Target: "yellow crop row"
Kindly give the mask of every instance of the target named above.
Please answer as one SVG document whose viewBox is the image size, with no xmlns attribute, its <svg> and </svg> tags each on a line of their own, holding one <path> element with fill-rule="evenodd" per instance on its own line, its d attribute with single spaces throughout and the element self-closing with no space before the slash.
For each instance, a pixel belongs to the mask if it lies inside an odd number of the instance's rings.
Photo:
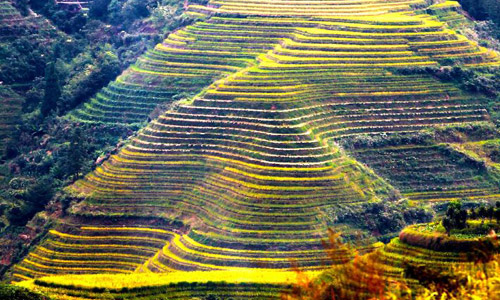
<svg viewBox="0 0 500 300">
<path fill-rule="evenodd" d="M 251 189 L 263 190 L 276 191 L 310 191 L 312 190 L 317 191 L 325 189 L 330 189 L 330 187 L 318 187 L 320 186 L 312 187 L 307 187 L 296 185 L 298 186 L 277 186 L 265 185 L 255 184 L 248 182 L 232 178 L 222 175 L 213 175 L 227 182 L 231 182 L 241 187 L 245 187 Z M 339 176 L 337 176 L 337 180 L 343 178 L 343 174 Z M 295 181 L 300 181 L 300 178 L 296 178 Z"/>
<path fill-rule="evenodd" d="M 333 30 L 318 28 L 297 28 L 301 31 L 305 32 L 307 34 L 316 35 L 320 37 L 305 35 L 301 36 L 301 38 L 313 40 L 319 38 L 323 39 L 327 39 L 332 38 L 336 36 L 340 37 L 344 35 L 350 35 L 364 37 L 387 37 L 389 41 L 394 41 L 393 37 L 400 37 L 429 36 L 437 36 L 449 34 L 453 34 L 455 32 L 448 29 L 443 29 L 439 31 L 432 31 L 410 32 L 362 32 L 346 30 Z M 370 39 L 376 41 L 380 41 L 380 39 Z M 442 26 L 443 24 L 439 22 L 439 26 Z M 357 40 L 354 37 L 353 40 Z"/>
<path fill-rule="evenodd" d="M 153 71 L 141 69 L 135 66 L 131 66 L 130 69 L 131 70 L 135 72 L 140 73 L 155 75 L 163 76 L 180 77 L 200 77 L 199 75 L 186 73 L 175 73 L 163 72 Z"/>
<path fill-rule="evenodd" d="M 165 61 L 149 58 L 139 58 L 138 61 L 151 62 L 153 62 L 157 64 L 171 67 L 192 68 L 199 68 L 218 69 L 227 71 L 228 70 L 236 71 L 240 69 L 239 67 L 236 67 L 228 65 L 205 64 L 197 63 L 175 62 Z M 202 70 L 200 69 L 194 69 L 200 71 Z"/>
<path fill-rule="evenodd" d="M 297 47 L 313 49 L 315 48 L 330 49 L 346 49 L 346 50 L 350 49 L 354 50 L 371 49 L 375 49 L 373 48 L 379 49 L 394 50 L 396 49 L 405 50 L 409 48 L 409 45 L 405 44 L 394 44 L 372 45 L 364 45 L 332 43 L 324 44 L 320 44 L 300 42 L 293 40 L 289 38 L 284 38 L 282 43 L 285 45 L 285 48 L 290 47 Z"/>
<path fill-rule="evenodd" d="M 38 246 L 36 249 L 36 252 L 42 252 L 50 256 L 59 256 L 57 255 L 76 257 L 108 257 L 111 255 L 108 253 L 82 253 L 78 252 L 76 253 L 60 252 L 51 250 L 46 248 L 42 246 Z M 130 258 L 142 259 L 145 257 L 144 256 L 129 254 L 117 253 L 113 253 L 112 255 L 113 257 Z M 74 247 L 78 247 L 78 245 L 74 245 Z"/>
<path fill-rule="evenodd" d="M 106 264 L 121 265 L 134 267 L 138 265 L 137 263 L 133 263 L 120 261 L 116 260 L 93 260 L 89 261 L 77 260 L 65 260 L 54 258 L 49 258 L 42 256 L 39 255 L 32 252 L 28 256 L 28 257 L 32 257 L 38 260 L 43 261 L 49 263 L 70 264 L 72 263 L 75 264 L 84 264 L 87 262 L 93 264 Z M 109 253 L 107 257 L 110 257 Z"/>
<path fill-rule="evenodd" d="M 435 9 L 452 8 L 459 8 L 462 6 L 456 1 L 445 1 L 440 3 L 439 3 L 429 6 L 429 9 Z"/>
<path fill-rule="evenodd" d="M 270 243 L 297 244 L 312 243 L 316 243 L 321 244 L 322 238 L 319 237 L 315 238 L 305 238 L 301 239 L 293 238 L 295 239 L 276 238 L 272 239 L 268 238 L 249 238 L 232 236 L 230 237 L 213 232 L 202 232 L 198 230 L 194 229 L 192 231 L 201 235 L 221 240 L 229 239 L 233 241 L 247 242 L 250 241 L 259 241 L 261 244 Z M 326 227 L 325 230 L 326 232 Z"/>
<path fill-rule="evenodd" d="M 156 238 L 148 237 L 126 236 L 91 236 L 75 235 L 64 233 L 54 230 L 49 230 L 50 234 L 55 235 L 59 237 L 67 239 L 88 240 L 111 240 L 115 239 L 134 240 L 139 240 L 160 242 L 161 243 L 165 241 L 166 240 Z"/>
<path fill-rule="evenodd" d="M 226 167 L 225 170 L 248 177 L 257 179 L 275 181 L 316 181 L 333 180 L 337 180 L 342 179 L 344 175 L 341 174 L 337 175 L 328 176 L 322 177 L 293 177 L 271 176 L 267 176 L 259 175 L 252 173 L 245 172 L 231 167 Z"/>
<path fill-rule="evenodd" d="M 368 67 L 372 65 L 377 65 L 384 64 L 386 65 L 401 64 L 400 60 L 406 63 L 404 64 L 427 63 L 432 63 L 423 61 L 429 57 L 423 56 L 415 56 L 393 57 L 376 57 L 372 58 L 358 57 L 298 57 L 281 55 L 273 53 L 270 57 L 270 59 L 275 60 L 280 64 L 284 64 L 296 62 L 308 62 L 306 63 L 295 64 L 296 68 L 300 68 L 312 63 L 316 62 L 317 64 L 332 65 L 336 65 L 335 61 L 336 62 L 346 61 L 347 62 L 360 62 L 358 63 L 348 64 L 350 65 L 359 65 Z M 364 64 L 360 63 L 362 62 L 367 62 Z M 345 67 L 345 63 L 341 65 Z"/>
<path fill-rule="evenodd" d="M 251 168 L 271 170 L 288 171 L 308 171 L 315 172 L 320 171 L 329 170 L 333 168 L 332 166 L 318 166 L 314 167 L 310 166 L 298 167 L 283 167 L 269 166 L 254 164 L 232 159 L 210 155 L 186 154 L 182 156 L 184 156 L 196 158 L 201 159 L 206 158 L 211 159 L 217 161 L 225 162 L 243 166 Z M 147 162 L 139 161 L 135 161 L 124 158 L 120 156 L 114 156 L 115 160 L 122 162 L 127 163 L 152 164 L 178 165 L 182 164 L 203 165 L 203 162 L 197 161 L 145 161 Z M 141 153 L 140 156 L 147 156 L 159 158 L 164 157 L 175 157 L 178 155 L 158 154 L 160 153 L 150 154 Z M 135 153 L 128 151 L 126 148 L 122 150 L 122 153 L 130 155 Z"/>
<path fill-rule="evenodd" d="M 328 67 L 346 67 L 346 64 L 342 63 L 328 63 L 320 61 L 316 63 L 300 64 L 291 64 L 281 63 L 275 62 L 270 59 L 259 57 L 259 59 L 261 62 L 261 67 L 265 68 L 282 69 L 302 69 Z M 431 61 L 418 61 L 414 62 L 404 62 L 382 63 L 350 63 L 349 66 L 352 67 L 378 68 L 379 67 L 394 67 L 417 66 L 432 66 L 437 65 L 437 62 Z"/>
<path fill-rule="evenodd" d="M 190 244 L 198 248 L 202 248 L 210 250 L 216 250 L 225 253 L 232 252 L 230 253 L 235 253 L 264 254 L 262 255 L 271 254 L 301 254 L 299 253 L 307 254 L 316 253 L 321 254 L 325 253 L 325 250 L 306 250 L 284 251 L 279 251 L 257 250 L 237 249 L 217 247 L 203 244 L 201 244 L 191 238 L 187 235 L 182 236 L 182 240 L 186 241 L 186 243 Z"/>
<path fill-rule="evenodd" d="M 81 272 L 86 271 L 98 271 L 102 273 L 104 272 L 117 273 L 130 273 L 133 271 L 128 271 L 123 269 L 109 268 L 91 268 L 82 266 L 78 267 L 68 267 L 52 266 L 48 266 L 31 261 L 29 258 L 27 258 L 23 260 L 23 264 L 27 264 L 46 270 L 50 270 L 71 271 L 77 271 Z"/>
<path fill-rule="evenodd" d="M 20 270 L 27 273 L 31 275 L 35 275 L 40 277 L 44 276 L 48 276 L 52 275 L 52 274 L 44 272 L 34 270 L 24 267 L 23 266 L 18 264 L 15 267 L 16 270 Z"/>
<path fill-rule="evenodd" d="M 187 253 L 210 258 L 215 258 L 221 260 L 225 260 L 230 261 L 234 259 L 237 260 L 241 260 L 257 262 L 281 262 L 285 259 L 282 257 L 252 257 L 241 255 L 243 256 L 225 255 L 226 254 L 209 253 L 198 251 L 187 247 L 180 241 L 180 237 L 176 236 L 171 242 L 173 244 L 184 252 Z M 286 255 L 286 252 L 282 253 Z M 241 253 L 244 254 L 244 252 Z M 220 252 L 223 253 L 225 252 Z"/>
<path fill-rule="evenodd" d="M 157 251 L 157 249 L 152 247 L 147 247 L 135 245 L 113 244 L 80 244 L 74 245 L 76 244 L 61 243 L 63 242 L 49 240 L 49 242 L 55 246 L 63 248 L 78 249 L 78 248 L 89 249 L 136 249 L 148 251 Z"/>
<path fill-rule="evenodd" d="M 151 228 L 143 227 L 99 227 L 87 226 L 83 226 L 79 229 L 86 231 L 96 231 L 100 232 L 105 231 L 118 231 L 139 232 L 144 232 L 155 233 L 171 235 L 174 234 L 172 231 L 167 231 L 167 230 Z"/>
<path fill-rule="evenodd" d="M 297 273 L 292 271 L 280 271 L 261 269 L 240 269 L 232 271 L 198 271 L 186 272 L 178 271 L 165 274 L 156 274 L 152 273 L 142 274 L 118 274 L 114 275 L 108 274 L 84 275 L 63 275 L 47 277 L 38 279 L 46 283 L 64 286 L 71 285 L 89 289 L 96 288 L 116 289 L 166 285 L 166 284 L 184 282 L 194 282 L 205 283 L 209 281 L 232 283 L 274 283 L 278 284 L 295 282 Z M 309 271 L 304 274 L 312 277 L 317 275 L 321 272 L 315 271 Z M 18 283 L 17 285 L 28 287 L 34 283 L 27 280 L 27 282 Z"/>
</svg>

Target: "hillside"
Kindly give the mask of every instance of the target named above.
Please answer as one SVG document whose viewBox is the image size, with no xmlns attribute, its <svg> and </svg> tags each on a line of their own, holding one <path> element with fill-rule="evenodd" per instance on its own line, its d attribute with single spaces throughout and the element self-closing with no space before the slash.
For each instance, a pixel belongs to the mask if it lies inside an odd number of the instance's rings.
<svg viewBox="0 0 500 300">
<path fill-rule="evenodd" d="M 344 239 L 355 242 L 357 252 L 395 264 L 388 267 L 394 275 L 401 271 L 397 255 L 405 245 L 397 238 L 384 247 L 376 240 L 387 241 L 406 225 L 429 220 L 435 213 L 442 215 L 447 202 L 458 200 L 471 207 L 500 200 L 498 104 L 499 53 L 458 32 L 472 29 L 474 22 L 466 18 L 458 3 L 451 1 L 431 3 L 418 0 L 351 0 L 347 1 L 269 0 L 209 0 L 183 3 L 184 15 L 193 22 L 170 33 L 166 39 L 142 55 L 118 77 L 85 102 L 58 119 L 69 127 L 87 128 L 97 135 L 100 128 L 118 128 L 114 134 L 105 129 L 100 147 L 140 129 L 86 169 L 79 168 L 70 175 L 76 180 L 82 170 L 93 170 L 65 188 L 36 220 L 46 219 L 47 233 L 8 274 L 9 279 L 32 288 L 38 285 L 41 289 L 62 288 L 56 293 L 84 298 L 100 297 L 101 292 L 111 293 L 113 297 L 151 297 L 162 296 L 182 298 L 183 292 L 210 289 L 211 276 L 229 278 L 220 293 L 255 296 L 255 289 L 267 291 L 261 298 L 278 297 L 277 290 L 290 288 L 290 269 L 319 273 L 327 269 L 342 267 L 356 255 L 345 247 L 324 250 L 330 230 L 342 232 Z M 53 275 L 82 274 L 133 274 L 132 281 L 157 275 L 164 288 L 117 286 L 96 287 L 67 284 L 71 276 L 44 277 Z M 76 153 L 84 134 L 75 130 L 68 149 Z M 187 288 L 174 275 L 190 277 L 186 281 L 200 283 Z M 274 281 L 254 279 L 261 272 L 281 279 Z M 414 250 L 417 259 L 434 259 L 425 251 Z M 246 285 L 237 276 L 249 273 L 251 284 Z M 208 280 L 197 280 L 195 274 L 207 274 Z M 436 253 L 436 263 L 443 257 Z"/>
<path fill-rule="evenodd" d="M 0 113 L 0 126 L 2 129 L 0 136 L 0 153 L 4 152 L 7 144 L 12 136 L 15 126 L 19 122 L 19 118 L 22 106 L 22 98 L 8 87 L 0 86 L 0 98 L 2 102 L 2 110 Z"/>
<path fill-rule="evenodd" d="M 355 259 L 351 262 L 331 268 L 323 272 L 273 271 L 268 270 L 171 272 L 162 274 L 142 273 L 123 275 L 111 274 L 50 276 L 35 280 L 25 280 L 16 285 L 37 291 L 47 293 L 57 299 L 67 299 L 68 295 L 77 299 L 157 299 L 162 296 L 171 299 L 190 299 L 197 297 L 204 299 L 212 299 L 209 297 L 248 299 L 347 299 L 435 299 L 442 292 L 447 299 L 496 299 L 500 298 L 498 278 L 500 269 L 498 267 L 498 252 L 492 256 L 483 255 L 497 247 L 499 242 L 479 234 L 470 234 L 480 228 L 478 220 L 471 220 L 467 236 L 462 233 L 455 233 L 451 236 L 444 236 L 444 230 L 439 223 L 428 223 L 407 227 L 387 245 L 378 247 L 371 253 L 363 255 L 355 255 Z M 498 221 L 486 222 L 486 227 L 498 228 Z M 353 251 L 347 245 L 337 244 L 335 248 Z M 337 234 L 332 234 L 330 241 L 336 240 Z"/>
<path fill-rule="evenodd" d="M 43 224 L 48 218 L 28 224 L 36 214 L 44 211 L 47 205 L 51 205 L 50 213 L 61 214 L 67 205 L 62 189 L 93 169 L 96 163 L 119 148 L 119 144 L 138 128 L 111 124 L 80 124 L 62 116 L 86 100 L 115 78 L 147 48 L 159 41 L 173 29 L 191 23 L 191 18 L 182 14 L 182 3 L 166 1 L 153 7 L 147 7 L 146 13 L 130 10 L 129 3 L 144 9 L 147 3 L 137 3 L 131 0 L 115 3 L 112 12 L 107 11 L 107 1 L 95 1 L 87 9 L 75 9 L 73 4 L 34 0 L 18 1 L 0 1 L 0 80 L 3 108 L 0 124 L 5 130 L 1 131 L 0 156 L 0 255 L 0 275 L 21 258 L 28 249 L 30 243 L 37 241 L 37 235 L 44 232 Z"/>
</svg>

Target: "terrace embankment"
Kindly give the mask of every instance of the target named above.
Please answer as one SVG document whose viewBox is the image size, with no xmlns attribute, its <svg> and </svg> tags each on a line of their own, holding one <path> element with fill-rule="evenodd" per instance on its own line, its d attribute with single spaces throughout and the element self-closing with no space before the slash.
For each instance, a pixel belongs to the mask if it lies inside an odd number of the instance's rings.
<svg viewBox="0 0 500 300">
<path fill-rule="evenodd" d="M 385 200 L 394 189 L 373 172 L 350 157 L 337 146 L 336 141 L 350 136 L 414 132 L 439 125 L 488 124 L 488 113 L 477 97 L 427 75 L 398 75 L 394 68 L 437 66 L 450 62 L 473 68 L 498 65 L 497 54 L 479 46 L 456 33 L 435 17 L 414 13 L 425 5 L 420 1 L 354 1 L 342 4 L 337 1 L 211 1 L 207 7 L 193 6 L 189 9 L 204 19 L 175 33 L 141 58 L 137 63 L 83 107 L 73 112 L 71 117 L 88 122 L 141 122 L 158 103 L 175 104 L 144 127 L 122 150 L 68 189 L 86 199 L 69 210 L 73 215 L 127 217 L 162 217 L 180 220 L 190 228 L 180 232 L 154 226 L 93 226 L 84 223 L 72 224 L 70 232 L 54 229 L 46 240 L 14 270 L 18 279 L 65 273 L 100 273 L 113 266 L 116 272 L 188 270 L 248 270 L 271 269 L 286 270 L 295 265 L 307 270 L 323 269 L 351 258 L 352 254 L 342 251 L 328 255 L 322 244 L 328 229 L 325 212 L 343 205 L 356 209 L 360 204 Z M 474 170 L 465 166 L 452 174 L 455 183 L 488 190 L 474 178 Z M 81 248 L 95 261 L 77 268 L 76 252 Z M 440 147 L 427 147 L 431 157 L 451 164 Z M 106 259 L 97 259 L 100 249 L 91 245 L 105 245 Z M 179 102 L 177 97 L 185 92 L 199 94 Z M 131 246 L 135 252 L 119 250 L 121 244 Z M 416 182 L 408 186 L 416 190 L 426 182 Z M 63 262 L 76 264 L 68 270 L 63 267 Z M 309 9 L 297 10 L 304 3 Z M 372 245 L 360 246 L 368 251 Z"/>
</svg>

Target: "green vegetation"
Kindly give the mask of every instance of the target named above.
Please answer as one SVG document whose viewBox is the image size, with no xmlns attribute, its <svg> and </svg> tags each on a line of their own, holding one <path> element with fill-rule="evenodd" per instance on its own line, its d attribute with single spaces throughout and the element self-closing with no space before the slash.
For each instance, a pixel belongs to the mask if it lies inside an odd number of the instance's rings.
<svg viewBox="0 0 500 300">
<path fill-rule="evenodd" d="M 483 236 L 488 229 L 496 229 L 495 210 L 479 206 L 500 200 L 499 132 L 497 114 L 500 55 L 473 39 L 473 22 L 465 18 L 457 2 L 429 3 L 423 0 L 351 1 L 264 0 L 156 1 L 116 0 L 19 2 L 16 7 L 4 0 L 0 4 L 5 30 L 0 32 L 5 51 L 22 54 L 15 64 L 5 58 L 6 96 L 15 108 L 5 114 L 4 162 L 0 172 L 2 269 L 7 279 L 61 298 L 194 298 L 211 299 L 237 297 L 277 298 L 280 291 L 292 297 L 297 290 L 285 282 L 291 269 L 316 273 L 326 270 L 328 292 L 346 299 L 368 299 L 374 295 L 383 299 L 390 290 L 386 283 L 399 280 L 413 290 L 433 293 L 433 284 L 418 276 L 425 273 L 446 285 L 445 295 L 455 280 L 452 268 L 491 263 L 497 251 L 494 239 Z M 150 277 L 168 281 L 157 286 L 144 283 L 150 273 L 168 273 Z M 26 48 L 44 58 L 32 66 Z M 12 36 L 19 36 L 27 47 L 11 47 Z M 110 273 L 109 284 L 87 284 L 93 280 L 103 280 Z M 403 294 L 391 298 L 406 299 L 409 290 L 393 289 Z M 444 214 L 443 222 L 422 224 Z M 233 281 L 248 272 L 248 282 Z M 474 220 L 465 209 L 484 218 Z M 16 21 L 28 29 L 18 32 Z M 490 273 L 490 265 L 481 269 L 482 274 Z M 32 24 L 37 18 L 45 27 Z"/>
<path fill-rule="evenodd" d="M 398 74 L 389 70 L 415 66 L 432 67 L 451 59 L 470 68 L 497 65 L 497 56 L 460 36 L 433 17 L 388 12 L 385 6 L 377 3 L 365 8 L 365 15 L 349 16 L 353 8 L 324 10 L 321 6 L 297 13 L 287 3 L 280 5 L 271 4 L 262 10 L 256 5 L 222 1 L 217 7 L 190 6 L 187 13 L 200 18 L 197 22 L 171 34 L 93 98 L 64 118 L 92 124 L 138 124 L 159 104 L 167 110 L 159 114 L 119 151 L 66 190 L 73 196 L 86 199 L 68 209 L 70 219 L 61 222 L 47 235 L 47 239 L 13 270 L 17 280 L 61 273 L 93 273 L 111 269 L 115 272 L 186 270 L 210 270 L 265 267 L 280 269 L 290 269 L 292 259 L 305 269 L 323 268 L 324 263 L 335 264 L 351 257 L 340 251 L 335 261 L 328 261 L 322 242 L 328 227 L 346 228 L 345 237 L 377 235 L 385 242 L 407 224 L 429 220 L 432 214 L 425 204 L 459 197 L 496 199 L 498 187 L 486 167 L 448 146 L 434 142 L 389 148 L 357 149 L 352 154 L 360 161 L 365 154 L 368 168 L 347 155 L 336 142 L 363 135 L 393 136 L 397 132 L 407 134 L 438 125 L 487 127 L 490 123 L 483 104 L 468 92 L 458 89 L 454 82 L 441 82 L 426 73 Z M 147 222 L 138 222 L 129 230 L 120 230 L 120 225 L 128 227 L 128 216 L 136 217 L 179 218 L 184 225 L 180 233 L 176 227 L 153 227 Z M 127 2 L 119 14 L 143 15 L 145 9 L 138 2 Z M 92 223 L 92 216 L 117 217 L 114 226 Z M 166 231 L 155 242 L 147 243 L 143 236 L 150 236 L 144 228 Z M 374 238 L 366 238 L 358 247 L 365 252 L 373 249 Z M 77 179 L 79 174 L 68 160 L 68 180 Z M 411 8 L 402 4 L 395 9 L 404 12 Z M 107 11 L 117 13 L 112 0 Z M 93 12 L 103 18 L 103 7 Z M 322 14 L 330 19 L 309 19 Z M 390 172 L 399 164 L 399 173 Z M 82 247 L 84 255 L 74 255 Z M 390 161 L 382 160 L 393 155 Z"/>
<path fill-rule="evenodd" d="M 17 300 L 49 300 L 50 298 L 41 294 L 30 291 L 27 289 L 9 285 L 0 284 L 0 298 L 2 299 Z"/>
<path fill-rule="evenodd" d="M 470 0 L 459 0 L 460 3 L 467 12 L 473 17 L 478 20 L 489 20 L 493 22 L 496 26 L 495 34 L 500 37 L 500 2 L 493 0 L 480 0 L 476 1 Z"/>
<path fill-rule="evenodd" d="M 455 236 L 483 236 L 489 234 L 491 230 L 496 231 L 500 230 L 500 227 L 491 226 L 491 222 L 494 218 L 500 224 L 500 201 L 496 201 L 495 205 L 491 205 L 486 206 L 482 205 L 476 209 L 473 208 L 469 210 L 463 208 L 460 202 L 455 201 L 449 203 L 445 218 L 443 219 L 442 224 L 449 237 L 452 233 Z M 475 223 L 467 222 L 470 220 L 476 220 L 481 219 L 482 221 L 479 226 Z M 485 219 L 489 219 L 490 223 L 490 227 L 484 224 Z"/>
<path fill-rule="evenodd" d="M 499 185 L 495 169 L 491 167 L 476 155 L 467 154 L 470 152 L 460 150 L 461 146 L 478 140 L 491 141 L 485 143 L 490 143 L 496 139 L 498 132 L 494 126 L 473 124 L 461 126 L 442 127 L 416 133 L 404 133 L 393 135 L 367 136 L 359 135 L 342 141 L 342 146 L 357 159 L 372 168 L 398 189 L 402 195 L 407 197 L 414 202 L 428 202 L 449 201 L 467 199 L 471 200 L 486 199 L 491 198 L 487 195 L 495 195 Z"/>
<path fill-rule="evenodd" d="M 73 198 L 65 194 L 63 188 L 89 171 L 118 149 L 120 141 L 134 133 L 138 126 L 80 124 L 59 117 L 81 104 L 114 79 L 144 51 L 159 41 L 165 34 L 190 20 L 181 16 L 182 3 L 166 1 L 148 9 L 146 15 L 128 15 L 129 23 L 126 27 L 109 24 L 108 14 L 95 17 L 86 10 L 75 10 L 70 6 L 52 1 L 6 1 L 0 1 L 0 76 L 2 101 L 0 145 L 0 224 L 3 248 L 6 261 L 0 269 L 0 273 L 4 273 L 9 264 L 17 261 L 27 248 L 27 244 L 38 241 L 36 236 L 43 233 L 45 218 L 32 223 L 30 229 L 23 228 L 36 214 L 46 208 L 56 215 L 62 214 Z M 16 238 L 19 234 L 29 236 L 28 241 Z M 147 31 L 136 34 L 144 27 L 148 27 Z M 133 38 L 126 32 L 134 32 Z M 155 24 L 151 28 L 146 24 Z"/>
<path fill-rule="evenodd" d="M 179 271 L 162 274 L 149 274 L 113 275 L 109 274 L 52 276 L 18 283 L 22 287 L 45 292 L 60 300 L 69 295 L 81 299 L 109 298 L 114 299 L 157 299 L 162 296 L 171 299 L 191 297 L 199 297 L 203 299 L 318 299 L 415 299 L 419 300 L 450 299 L 498 299 L 498 253 L 500 249 L 496 240 L 492 237 L 475 239 L 449 238 L 436 228 L 436 223 L 414 225 L 402 231 L 399 238 L 395 238 L 387 245 L 378 245 L 374 252 L 363 255 L 356 253 L 352 245 L 343 243 L 340 234 L 330 231 L 329 237 L 324 243 L 326 253 L 336 253 L 340 250 L 350 252 L 354 258 L 323 272 L 282 271 L 258 269 L 185 272 Z M 446 249 L 436 247 L 454 242 L 454 246 Z M 464 245 L 473 245 L 473 249 L 482 250 L 476 252 L 465 249 Z M 490 249 L 489 255 L 483 250 Z M 330 259 L 337 259 L 333 254 Z"/>
<path fill-rule="evenodd" d="M 44 94 L 40 110 L 42 116 L 46 117 L 52 110 L 57 109 L 57 103 L 60 101 L 61 93 L 59 80 L 57 75 L 54 63 L 49 63 L 46 69 L 45 74 L 45 83 Z"/>
<path fill-rule="evenodd" d="M 466 210 L 462 209 L 460 202 L 453 201 L 449 203 L 445 218 L 443 219 L 442 224 L 446 231 L 449 236 L 452 229 L 462 229 L 466 228 L 467 224 L 467 220 L 468 214 Z"/>
<path fill-rule="evenodd" d="M 372 253 L 357 256 L 353 261 L 335 269 L 328 270 L 316 278 L 307 277 L 301 278 L 288 294 L 290 299 L 413 299 L 423 300 L 446 299 L 498 299 L 498 280 L 499 272 L 498 263 L 500 247 L 495 237 L 485 237 L 469 239 L 447 237 L 443 231 L 436 230 L 436 223 L 411 226 L 404 229 L 398 238 L 393 239 L 389 244 L 379 248 Z"/>
<path fill-rule="evenodd" d="M 484 69 L 464 68 L 460 66 L 452 66 L 454 67 L 427 68 L 411 68 L 396 70 L 402 74 L 429 74 L 446 82 L 452 82 L 459 86 L 463 89 L 476 94 L 483 99 L 481 101 L 488 110 L 494 123 L 498 126 L 500 119 L 500 111 L 498 107 L 498 103 L 500 98 L 500 68 Z"/>
</svg>

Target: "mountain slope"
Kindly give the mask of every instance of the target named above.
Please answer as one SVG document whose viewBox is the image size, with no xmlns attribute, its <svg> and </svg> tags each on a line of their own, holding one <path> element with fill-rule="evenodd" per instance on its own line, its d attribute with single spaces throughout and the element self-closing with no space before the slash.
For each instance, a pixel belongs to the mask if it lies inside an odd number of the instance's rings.
<svg viewBox="0 0 500 300">
<path fill-rule="evenodd" d="M 61 221 L 44 242 L 14 269 L 16 280 L 60 273 L 91 273 L 147 271 L 198 270 L 288 269 L 295 264 L 305 269 L 322 269 L 327 264 L 343 263 L 351 257 L 342 251 L 332 254 L 338 261 L 331 261 L 322 244 L 329 225 L 325 211 L 335 211 L 342 206 L 357 208 L 362 204 L 387 200 L 394 189 L 373 172 L 348 156 L 334 142 L 353 135 L 417 131 L 438 125 L 489 124 L 487 111 L 476 97 L 428 75 L 397 75 L 397 69 L 412 67 L 434 67 L 451 62 L 472 68 L 498 65 L 498 55 L 467 40 L 430 15 L 422 14 L 425 4 L 420 1 L 257 1 L 212 1 L 205 7 L 193 5 L 189 11 L 204 15 L 207 19 L 175 33 L 149 53 L 92 101 L 70 116 L 79 120 L 127 123 L 143 121 L 157 103 L 172 102 L 174 93 L 203 91 L 190 99 L 179 101 L 138 133 L 120 152 L 69 189 L 86 199 L 72 208 L 72 217 Z M 360 249 L 368 252 L 372 247 L 368 239 Z"/>
</svg>

